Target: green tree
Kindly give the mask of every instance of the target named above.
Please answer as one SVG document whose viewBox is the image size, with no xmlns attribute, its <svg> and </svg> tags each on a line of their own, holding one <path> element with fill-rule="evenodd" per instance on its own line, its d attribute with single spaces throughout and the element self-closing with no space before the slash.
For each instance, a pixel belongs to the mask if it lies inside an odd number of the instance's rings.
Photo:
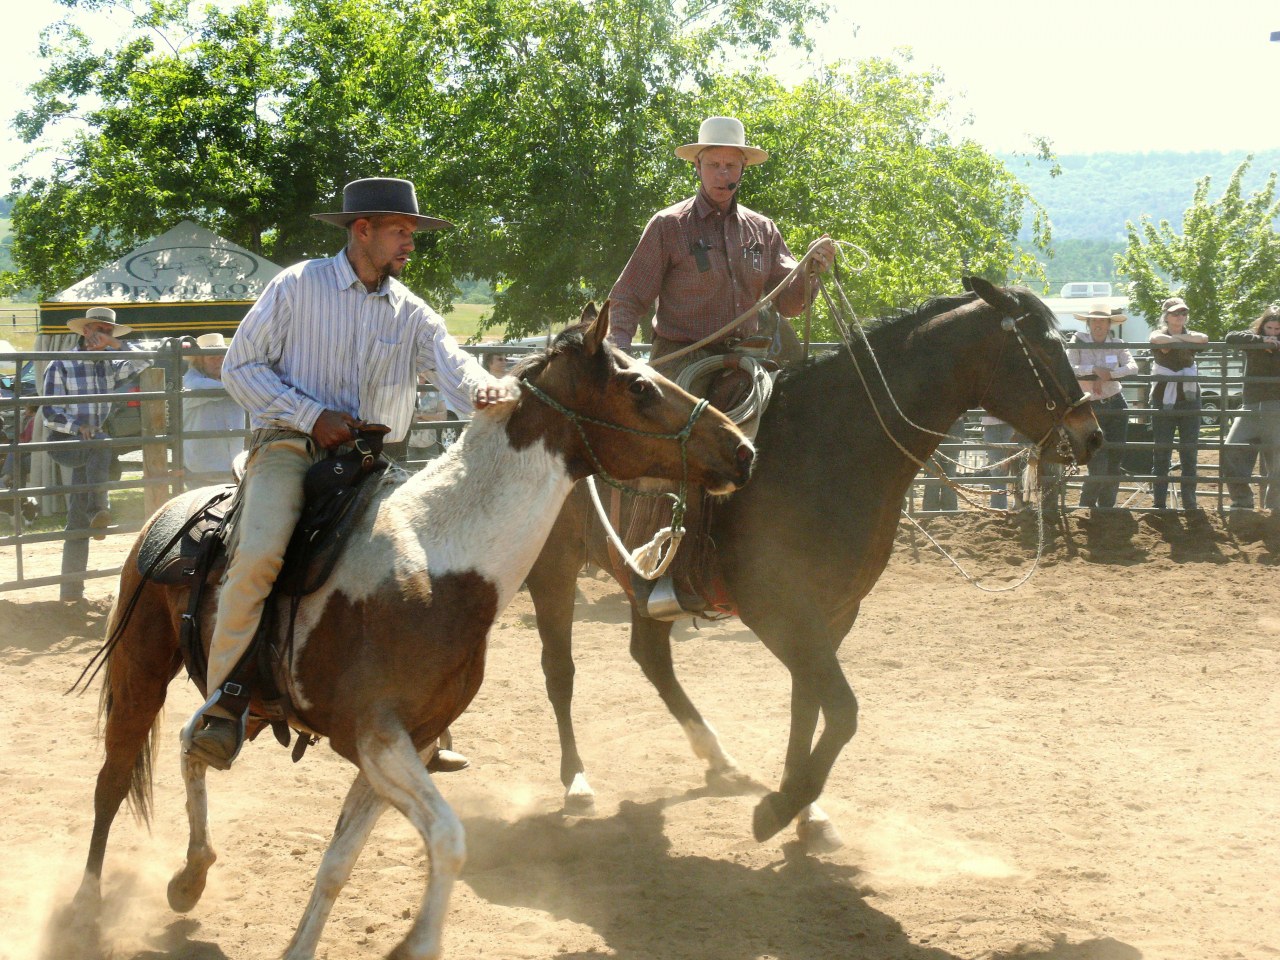
<svg viewBox="0 0 1280 960">
<path fill-rule="evenodd" d="M 946 131 L 949 103 L 942 95 L 942 76 L 934 72 L 912 72 L 909 58 L 864 60 L 852 70 L 832 69 L 790 90 L 762 73 L 725 78 L 703 103 L 703 110 L 726 102 L 743 117 L 755 140 L 775 147 L 770 161 L 747 174 L 745 203 L 773 215 L 797 256 L 822 232 L 860 247 L 866 259 L 851 249 L 845 261 L 857 273 L 844 287 L 858 313 L 879 315 L 943 292 L 958 292 L 961 275 L 978 274 L 1000 282 L 1041 281 L 1039 264 L 1015 242 L 1023 219 L 1029 212 L 1036 227 L 1036 245 L 1042 249 L 1048 238 L 1048 223 L 1028 191 L 1004 164 L 971 140 L 954 141 Z M 830 336 L 833 331 L 823 322 L 818 332 Z"/>
<path fill-rule="evenodd" d="M 330 208 L 345 181 L 380 172 L 414 180 L 424 210 L 454 220 L 458 229 L 424 236 L 404 279 L 438 304 L 455 297 L 458 277 L 484 278 L 494 285 L 494 324 L 517 336 L 578 315 L 586 298 L 606 296 L 651 214 L 694 191 L 692 168 L 672 154 L 710 113 L 740 113 L 753 139 L 774 149 L 775 160 L 750 172 L 744 201 L 775 217 L 797 253 L 823 231 L 865 249 L 870 264 L 849 286 L 859 312 L 878 313 L 956 287 L 963 272 L 1001 280 L 1037 277 L 1037 265 L 1014 241 L 1028 210 L 1043 229 L 1039 208 L 1005 166 L 977 145 L 943 133 L 949 109 L 939 74 L 912 72 L 909 59 L 873 60 L 788 89 L 758 70 L 731 69 L 727 56 L 766 52 L 781 42 L 802 44 L 824 12 L 819 0 L 323 0 L 293 0 L 288 7 L 256 0 L 190 14 L 184 0 L 136 0 L 136 34 L 104 52 L 72 28 L 50 35 L 50 66 L 16 124 L 27 141 L 44 140 L 75 118 L 52 175 L 15 180 L 15 271 L 6 281 L 54 292 L 185 217 L 281 263 L 331 253 L 342 243 L 338 233 L 309 215 Z M 63 0 L 68 4 L 124 6 L 126 0 Z"/>
<path fill-rule="evenodd" d="M 1197 180 L 1193 201 L 1184 214 L 1181 233 L 1164 220 L 1157 225 L 1144 216 L 1139 223 L 1127 222 L 1128 246 L 1116 259 L 1118 272 L 1130 280 L 1130 307 L 1154 325 L 1159 319 L 1161 301 L 1174 294 L 1187 300 L 1194 326 L 1215 339 L 1255 318 L 1267 304 L 1280 299 L 1280 237 L 1273 226 L 1280 210 L 1276 195 L 1277 173 L 1271 172 L 1262 188 L 1245 197 L 1241 185 L 1252 157 L 1238 165 L 1219 199 L 1210 200 L 1211 177 Z"/>
<path fill-rule="evenodd" d="M 453 294 L 453 276 L 485 276 L 499 282 L 498 316 L 514 330 L 565 315 L 582 299 L 583 280 L 615 269 L 621 227 L 616 212 L 649 206 L 664 165 L 651 147 L 666 140 L 692 88 L 716 73 L 728 51 L 766 51 L 779 42 L 805 43 L 805 28 L 824 17 L 819 0 L 473 0 L 295 0 L 287 7 L 254 0 L 193 15 L 182 0 L 62 0 L 70 8 L 112 6 L 132 14 L 136 33 L 111 50 L 100 51 L 76 28 L 60 24 L 46 33 L 50 65 L 15 125 L 29 143 L 74 120 L 51 176 L 14 179 L 17 273 L 5 278 L 10 287 L 28 282 L 51 293 L 182 218 L 191 218 L 280 263 L 333 251 L 340 239 L 308 214 L 329 207 L 344 182 L 379 171 L 414 179 L 424 207 L 456 221 L 460 229 L 422 239 L 433 255 L 417 258 L 406 275 L 408 283 L 440 300 Z"/>
</svg>

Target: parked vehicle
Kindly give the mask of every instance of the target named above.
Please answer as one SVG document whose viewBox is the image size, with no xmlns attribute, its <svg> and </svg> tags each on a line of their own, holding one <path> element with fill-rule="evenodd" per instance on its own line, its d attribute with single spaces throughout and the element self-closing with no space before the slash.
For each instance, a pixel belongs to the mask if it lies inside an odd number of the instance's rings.
<svg viewBox="0 0 1280 960">
<path fill-rule="evenodd" d="M 10 401 L 16 396 L 27 396 L 34 395 L 38 392 L 35 380 L 35 370 L 33 361 L 26 361 L 20 370 L 7 375 L 0 375 L 0 427 L 10 434 L 16 433 L 15 412 L 13 405 L 4 401 Z"/>
<path fill-rule="evenodd" d="M 1112 285 L 1108 282 L 1068 282 L 1061 287 L 1059 297 L 1071 299 L 1078 298 L 1104 298 L 1112 296 Z"/>
</svg>

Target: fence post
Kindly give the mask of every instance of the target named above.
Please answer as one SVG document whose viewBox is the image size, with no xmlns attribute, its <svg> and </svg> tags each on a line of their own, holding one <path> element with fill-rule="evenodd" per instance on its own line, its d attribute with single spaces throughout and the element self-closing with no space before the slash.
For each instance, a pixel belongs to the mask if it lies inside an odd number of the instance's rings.
<svg viewBox="0 0 1280 960">
<path fill-rule="evenodd" d="M 166 423 L 166 402 L 162 399 L 141 401 L 141 417 L 144 442 L 142 446 L 144 479 L 149 480 L 169 477 L 167 447 L 164 442 L 147 442 L 146 438 L 153 438 L 165 433 Z M 149 519 L 171 496 L 171 484 L 147 484 L 144 488 L 144 508 Z M 153 366 L 143 371 L 139 377 L 140 389 L 144 392 L 165 391 L 166 378 L 164 369 Z"/>
</svg>

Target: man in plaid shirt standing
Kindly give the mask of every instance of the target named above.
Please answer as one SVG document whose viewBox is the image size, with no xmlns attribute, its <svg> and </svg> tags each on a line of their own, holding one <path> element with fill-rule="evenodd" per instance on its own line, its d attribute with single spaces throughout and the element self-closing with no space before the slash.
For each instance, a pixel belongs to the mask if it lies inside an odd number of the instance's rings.
<svg viewBox="0 0 1280 960">
<path fill-rule="evenodd" d="M 108 491 L 102 487 L 109 479 L 111 456 L 110 447 L 87 446 L 80 441 L 109 439 L 104 426 L 111 411 L 111 401 L 74 402 L 76 396 L 111 393 L 119 384 L 151 364 L 147 359 L 92 360 L 92 352 L 140 348 L 123 344 L 119 338 L 133 332 L 131 327 L 115 322 L 115 311 L 104 306 L 87 309 L 85 316 L 68 320 L 68 329 L 82 337 L 76 350 L 87 354 L 84 358 L 54 360 L 46 369 L 42 390 L 46 397 L 67 397 L 66 402 L 49 402 L 42 406 L 48 441 L 66 444 L 49 450 L 50 457 L 62 468 L 62 483 L 87 488 L 68 493 L 62 575 L 82 573 L 88 568 L 89 536 L 102 541 L 111 522 Z M 67 602 L 83 598 L 83 580 L 61 583 L 60 598 Z"/>
<path fill-rule="evenodd" d="M 737 197 L 745 167 L 764 162 L 769 153 L 746 143 L 743 124 L 734 117 L 710 117 L 700 125 L 698 142 L 678 147 L 675 155 L 693 163 L 701 186 L 696 195 L 657 213 L 649 222 L 633 254 L 610 293 L 611 338 L 620 348 L 629 348 L 636 329 L 657 304 L 651 358 L 655 359 L 719 331 L 783 281 L 797 263 L 772 220 L 738 203 Z M 807 276 L 797 276 L 774 302 L 782 316 L 796 316 L 807 307 L 817 288 Z M 834 243 L 825 235 L 812 243 L 814 269 L 824 272 L 834 260 Z M 727 349 L 722 340 L 680 359 L 679 368 L 708 353 L 722 353 Z M 762 332 L 755 316 L 732 331 L 731 337 L 744 337 Z M 789 326 L 779 321 L 774 348 L 797 341 Z M 674 378 L 671 366 L 663 372 Z"/>
</svg>

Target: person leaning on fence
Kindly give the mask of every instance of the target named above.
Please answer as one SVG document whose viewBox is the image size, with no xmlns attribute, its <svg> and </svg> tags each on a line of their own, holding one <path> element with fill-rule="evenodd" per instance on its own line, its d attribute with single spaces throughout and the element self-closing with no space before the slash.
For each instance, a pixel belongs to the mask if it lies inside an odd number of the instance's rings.
<svg viewBox="0 0 1280 960">
<path fill-rule="evenodd" d="M 1156 509 L 1166 509 L 1174 437 L 1177 433 L 1181 477 L 1180 485 L 1183 510 L 1197 510 L 1198 448 L 1201 404 L 1198 385 L 1194 378 L 1198 376 L 1194 345 L 1207 344 L 1208 335 L 1188 328 L 1189 309 L 1183 298 L 1171 297 L 1163 302 L 1160 322 L 1150 336 L 1153 360 L 1149 405 L 1155 412 L 1153 419 L 1153 501 Z"/>
<path fill-rule="evenodd" d="M 628 349 L 639 325 L 650 316 L 656 302 L 651 361 L 718 332 L 780 284 L 797 264 L 773 221 L 737 202 L 746 167 L 765 162 L 769 153 L 746 142 L 743 124 L 734 117 L 710 117 L 700 125 L 698 141 L 676 148 L 675 156 L 693 163 L 700 186 L 695 195 L 653 215 L 610 294 L 610 337 L 619 348 Z M 808 277 L 798 275 L 774 302 L 782 316 L 797 316 L 807 307 L 817 288 Z M 799 356 L 798 339 L 787 323 L 779 321 L 776 331 L 762 331 L 755 316 L 724 336 L 736 338 L 773 332 L 775 348 Z M 665 375 L 674 379 L 676 371 L 709 354 L 726 352 L 727 344 L 721 339 L 662 368 Z M 824 235 L 810 245 L 815 271 L 825 272 L 834 260 L 834 243 Z"/>
<path fill-rule="evenodd" d="M 1280 515 L 1280 432 L 1280 305 L 1272 304 L 1246 330 L 1228 332 L 1224 339 L 1228 344 L 1257 346 L 1244 352 L 1243 413 L 1233 422 L 1226 439 L 1227 447 L 1224 451 L 1224 471 L 1233 511 L 1252 510 L 1254 506 L 1253 492 L 1247 478 L 1252 477 L 1255 459 L 1261 455 L 1260 469 L 1264 477 L 1263 505 L 1275 515 Z M 1274 382 L 1250 382 L 1250 378 L 1279 378 Z"/>
<path fill-rule="evenodd" d="M 1115 506 L 1119 487 L 1119 473 L 1128 430 L 1128 406 L 1121 390 L 1120 378 L 1137 374 L 1137 367 L 1130 353 L 1121 340 L 1110 333 L 1112 325 L 1123 323 L 1126 316 L 1114 313 L 1104 304 L 1094 304 L 1086 314 L 1074 314 L 1075 318 L 1086 322 L 1088 330 L 1076 332 L 1068 345 L 1068 353 L 1081 389 L 1087 395 L 1105 438 L 1105 444 L 1093 456 L 1088 465 L 1088 477 L 1082 486 L 1080 506 L 1108 509 Z"/>
<path fill-rule="evenodd" d="M 959 471 L 958 462 L 961 458 L 960 445 L 966 441 L 965 428 L 967 419 L 962 415 L 948 428 L 946 437 L 942 438 L 937 453 L 930 460 L 932 467 L 921 471 L 920 477 L 932 481 L 925 484 L 921 500 L 921 510 L 926 511 L 954 511 L 958 509 L 958 498 L 955 489 L 932 468 L 938 468 L 946 479 L 955 478 Z"/>
<path fill-rule="evenodd" d="M 121 383 L 151 364 L 148 358 L 94 359 L 93 352 L 141 349 L 134 344 L 123 344 L 120 339 L 133 331 L 131 327 L 116 322 L 114 309 L 94 306 L 84 316 L 68 320 L 67 328 L 80 337 L 75 357 L 53 360 L 46 369 L 42 387 L 44 396 L 66 399 L 47 401 L 42 405 L 47 441 L 60 444 L 49 449 L 50 458 L 62 468 L 62 483 L 84 488 L 68 493 L 62 575 L 82 573 L 87 569 L 89 546 L 87 537 L 102 541 L 111 522 L 109 495 L 105 485 L 110 478 L 111 450 L 106 446 L 90 446 L 81 442 L 110 439 L 104 427 L 112 409 L 110 400 L 75 401 L 76 396 L 110 393 Z M 60 594 L 63 601 L 74 601 L 83 598 L 83 579 L 61 583 Z"/>
<path fill-rule="evenodd" d="M 308 469 L 329 451 L 351 442 L 363 421 L 389 425 L 388 442 L 404 439 L 413 417 L 419 372 L 430 372 L 437 387 L 461 411 L 513 399 L 511 384 L 492 379 L 448 333 L 440 316 L 396 279 L 410 260 L 414 232 L 451 226 L 450 222 L 419 214 L 414 184 L 395 178 L 368 178 L 345 185 L 341 213 L 315 214 L 315 218 L 345 229 L 348 243 L 335 257 L 297 263 L 275 276 L 240 324 L 223 364 L 223 382 L 229 394 L 250 414 L 252 433 L 234 547 L 221 588 L 208 659 L 207 692 L 221 691 L 218 702 L 197 712 L 206 722 L 193 736 L 189 753 L 216 769 L 228 769 L 240 747 L 247 696 L 228 680 L 254 636 L 303 505 L 303 479 Z"/>
<path fill-rule="evenodd" d="M 1010 424 L 986 412 L 979 418 L 982 429 L 982 443 L 990 447 L 984 451 L 985 468 L 976 475 L 981 477 L 1013 476 L 1014 511 L 1024 509 L 1024 501 L 1020 471 L 1024 461 L 1018 458 L 998 467 L 993 465 L 1010 459 L 1014 452 L 1012 448 L 1016 435 L 1019 446 L 1028 447 L 1030 442 L 1018 435 Z M 994 509 L 1004 510 L 1008 508 L 1008 481 L 998 482 L 989 480 L 985 485 L 990 492 L 990 506 Z M 1041 464 L 1042 469 L 1047 465 Z"/>
<path fill-rule="evenodd" d="M 246 412 L 226 394 L 219 396 L 184 396 L 182 402 L 183 433 L 204 432 L 217 432 L 217 437 L 183 438 L 183 463 L 188 486 L 221 481 L 230 478 L 234 457 L 244 450 L 244 438 L 236 432 L 244 430 Z M 223 354 L 188 357 L 188 368 L 183 378 L 183 391 L 222 390 Z M 226 349 L 226 340 L 221 333 L 209 333 L 196 338 L 196 345 L 203 349 Z"/>
</svg>

